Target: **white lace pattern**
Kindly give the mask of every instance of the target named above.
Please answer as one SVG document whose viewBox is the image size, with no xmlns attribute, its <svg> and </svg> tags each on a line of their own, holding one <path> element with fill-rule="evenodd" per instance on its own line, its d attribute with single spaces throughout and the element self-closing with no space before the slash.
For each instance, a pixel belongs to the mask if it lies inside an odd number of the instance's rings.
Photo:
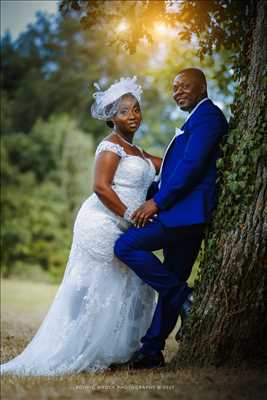
<svg viewBox="0 0 267 400">
<path fill-rule="evenodd" d="M 83 371 L 103 371 L 112 363 L 126 361 L 140 346 L 140 339 L 145 333 L 150 324 L 155 307 L 155 291 L 143 282 L 124 264 L 116 258 L 113 251 L 114 243 L 121 233 L 129 226 L 127 222 L 107 208 L 99 199 L 94 192 L 81 206 L 74 224 L 72 246 L 63 279 L 47 314 L 37 332 L 21 354 L 1 365 L 1 374 L 8 373 L 19 375 L 44 375 L 49 376 L 76 373 Z M 105 140 L 97 147 L 95 158 L 102 151 L 113 151 L 121 157 L 113 182 L 113 188 L 124 203 L 128 206 L 137 207 L 145 201 L 147 189 L 155 177 L 155 169 L 151 161 L 137 156 L 128 155 L 121 146 Z"/>
</svg>

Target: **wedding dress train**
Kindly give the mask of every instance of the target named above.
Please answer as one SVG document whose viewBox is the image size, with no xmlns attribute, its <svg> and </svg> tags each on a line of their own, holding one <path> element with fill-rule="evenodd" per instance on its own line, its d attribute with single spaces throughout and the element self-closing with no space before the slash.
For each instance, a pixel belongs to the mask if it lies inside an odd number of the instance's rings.
<svg viewBox="0 0 267 400">
<path fill-rule="evenodd" d="M 112 363 L 127 361 L 140 346 L 140 340 L 150 325 L 155 307 L 155 292 L 114 255 L 113 248 L 115 241 L 128 227 L 128 223 L 104 206 L 94 192 L 82 205 L 77 215 L 74 225 L 72 246 L 63 279 L 47 314 L 37 332 L 21 354 L 1 365 L 1 374 L 10 373 L 21 375 L 56 375 L 76 373 L 84 371 L 103 371 Z M 136 208 L 145 201 L 147 189 L 155 177 L 155 168 L 150 160 L 126 154 L 121 146 L 105 140 L 99 144 L 95 154 L 107 150 L 117 153 L 121 159 L 115 174 L 112 186 L 122 201 L 127 205 Z"/>
</svg>

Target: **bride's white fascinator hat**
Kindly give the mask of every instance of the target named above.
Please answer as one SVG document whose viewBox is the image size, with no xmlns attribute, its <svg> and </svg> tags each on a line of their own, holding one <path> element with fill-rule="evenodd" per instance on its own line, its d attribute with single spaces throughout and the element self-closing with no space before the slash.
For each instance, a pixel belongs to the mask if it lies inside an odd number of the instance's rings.
<svg viewBox="0 0 267 400">
<path fill-rule="evenodd" d="M 116 81 L 106 90 L 102 91 L 100 87 L 97 83 L 94 83 L 94 86 L 99 90 L 92 95 L 95 100 L 91 107 L 91 113 L 94 118 L 107 121 L 115 115 L 118 109 L 119 102 L 121 97 L 126 94 L 131 94 L 136 98 L 139 103 L 141 102 L 141 95 L 143 91 L 141 86 L 137 84 L 137 80 L 136 76 L 131 77 L 123 77 Z"/>
</svg>

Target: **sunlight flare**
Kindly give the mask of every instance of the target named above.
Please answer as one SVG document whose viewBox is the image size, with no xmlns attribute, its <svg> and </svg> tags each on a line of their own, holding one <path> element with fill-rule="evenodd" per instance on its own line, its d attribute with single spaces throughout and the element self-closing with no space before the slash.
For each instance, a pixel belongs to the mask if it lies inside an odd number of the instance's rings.
<svg viewBox="0 0 267 400">
<path fill-rule="evenodd" d="M 163 35 L 167 34 L 169 29 L 167 25 L 163 22 L 156 22 L 154 25 L 154 30 L 155 34 L 162 35 Z"/>
<path fill-rule="evenodd" d="M 129 28 L 129 24 L 125 21 L 121 21 L 118 25 L 117 28 L 117 32 L 120 33 L 125 31 Z"/>
</svg>

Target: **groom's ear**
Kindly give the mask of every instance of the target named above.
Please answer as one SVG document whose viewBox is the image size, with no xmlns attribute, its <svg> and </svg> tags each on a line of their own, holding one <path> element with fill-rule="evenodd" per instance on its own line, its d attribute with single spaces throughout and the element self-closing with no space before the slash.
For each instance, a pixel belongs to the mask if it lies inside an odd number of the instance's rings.
<svg viewBox="0 0 267 400">
<path fill-rule="evenodd" d="M 203 83 L 201 86 L 201 94 L 203 94 L 207 93 L 207 86 Z"/>
</svg>

